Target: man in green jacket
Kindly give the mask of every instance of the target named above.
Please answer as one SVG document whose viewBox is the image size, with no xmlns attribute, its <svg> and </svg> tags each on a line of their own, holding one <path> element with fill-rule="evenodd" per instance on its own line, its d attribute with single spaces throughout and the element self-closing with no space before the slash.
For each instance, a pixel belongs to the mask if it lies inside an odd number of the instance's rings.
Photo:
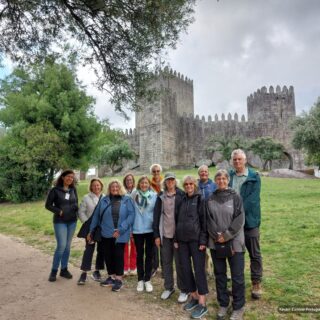
<svg viewBox="0 0 320 320">
<path fill-rule="evenodd" d="M 245 240 L 245 244 L 250 256 L 250 266 L 252 286 L 251 295 L 253 299 L 260 299 L 261 295 L 262 265 L 262 259 L 260 251 L 260 234 L 259 229 L 261 220 L 260 199 L 261 181 L 258 173 L 247 167 L 246 166 L 246 156 L 243 150 L 237 149 L 232 152 L 231 157 L 234 169 L 230 171 L 230 181 L 229 185 L 242 197 L 245 214 L 245 223 L 244 228 Z"/>
</svg>

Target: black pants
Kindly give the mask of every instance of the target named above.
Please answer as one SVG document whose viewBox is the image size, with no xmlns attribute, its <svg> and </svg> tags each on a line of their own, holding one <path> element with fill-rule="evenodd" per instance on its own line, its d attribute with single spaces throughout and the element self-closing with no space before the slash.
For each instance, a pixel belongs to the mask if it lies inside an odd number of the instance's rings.
<svg viewBox="0 0 320 320">
<path fill-rule="evenodd" d="M 82 259 L 81 268 L 81 270 L 86 271 L 90 271 L 91 269 L 92 261 L 95 249 L 95 243 L 91 244 L 90 245 L 86 239 L 85 241 L 86 243 L 85 248 Z M 101 244 L 99 241 L 97 244 L 97 254 L 96 259 L 95 270 L 103 270 L 105 262 L 103 253 L 101 250 Z"/>
<path fill-rule="evenodd" d="M 232 285 L 232 289 L 233 303 L 232 301 L 233 310 L 237 310 L 243 307 L 245 303 L 245 290 L 244 267 L 244 252 L 236 252 L 232 257 L 228 258 L 216 258 L 216 250 L 210 250 L 212 259 L 214 266 L 215 281 L 216 283 L 217 299 L 221 307 L 229 307 L 230 298 L 227 289 L 227 265 L 226 261 L 228 260 L 231 272 Z"/>
<path fill-rule="evenodd" d="M 260 245 L 259 240 L 260 242 L 259 230 L 257 227 L 255 230 L 251 229 L 252 230 L 245 230 L 245 244 L 249 254 L 250 260 L 251 281 L 254 283 L 259 283 L 261 282 L 263 269 L 262 264 L 262 258 L 260 250 Z"/>
<path fill-rule="evenodd" d="M 197 290 L 200 295 L 208 294 L 208 288 L 205 269 L 205 250 L 200 252 L 198 242 L 179 242 L 178 252 L 182 271 L 182 275 L 185 289 L 187 293 L 194 292 Z M 192 258 L 192 264 L 193 262 L 194 274 L 192 269 L 191 258 Z"/>
<path fill-rule="evenodd" d="M 150 281 L 152 269 L 152 252 L 154 242 L 153 233 L 152 231 L 151 233 L 139 234 L 133 234 L 134 240 L 136 246 L 137 256 L 137 265 L 138 281 Z"/>
<path fill-rule="evenodd" d="M 157 270 L 158 269 L 160 264 L 159 261 L 159 248 L 154 244 L 153 243 L 152 256 L 152 268 L 153 270 Z"/>
<path fill-rule="evenodd" d="M 113 275 L 122 276 L 124 273 L 124 249 L 125 243 L 116 243 L 116 239 L 114 238 L 106 238 L 102 237 L 101 243 L 101 247 L 107 267 L 107 271 L 109 275 Z"/>
</svg>

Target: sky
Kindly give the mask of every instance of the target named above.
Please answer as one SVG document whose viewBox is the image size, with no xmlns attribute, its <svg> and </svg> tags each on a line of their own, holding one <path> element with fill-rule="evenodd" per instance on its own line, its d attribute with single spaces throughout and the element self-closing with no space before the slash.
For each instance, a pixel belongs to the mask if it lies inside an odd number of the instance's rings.
<svg viewBox="0 0 320 320">
<path fill-rule="evenodd" d="M 294 86 L 295 91 L 296 111 L 299 115 L 303 110 L 308 111 L 320 95 L 320 22 L 320 0 L 198 0 L 195 8 L 194 23 L 189 26 L 187 33 L 182 34 L 175 50 L 169 50 L 167 58 L 171 68 L 193 80 L 195 114 L 202 116 L 212 116 L 237 112 L 239 116 L 246 115 L 246 106 L 247 96 L 264 86 Z M 101 120 L 108 117 L 113 127 L 125 129 L 134 128 L 134 114 L 129 115 L 132 119 L 128 122 L 115 113 L 107 95 L 100 92 L 91 84 L 95 80 L 94 75 L 88 67 L 79 70 L 78 76 L 87 87 L 87 92 L 96 98 L 95 112 Z"/>
<path fill-rule="evenodd" d="M 207 116 L 217 114 L 221 119 L 221 114 L 236 113 L 246 115 L 246 104 L 247 96 L 264 86 L 294 86 L 295 91 L 296 111 L 298 115 L 303 110 L 308 111 L 320 95 L 320 22 L 320 0 L 199 0 L 196 5 L 194 17 L 195 21 L 188 29 L 188 34 L 182 34 L 175 50 L 170 50 L 167 57 L 171 67 L 177 71 L 192 79 L 194 84 L 194 96 L 195 114 Z M 125 122 L 123 118 L 117 116 L 108 102 L 107 95 L 101 95 L 98 91 L 90 89 L 90 93 L 97 96 L 96 112 L 101 118 L 108 117 L 114 127 L 123 128 L 134 128 L 134 114 L 130 122 Z M 88 74 L 86 70 L 83 80 L 88 83 Z"/>
</svg>

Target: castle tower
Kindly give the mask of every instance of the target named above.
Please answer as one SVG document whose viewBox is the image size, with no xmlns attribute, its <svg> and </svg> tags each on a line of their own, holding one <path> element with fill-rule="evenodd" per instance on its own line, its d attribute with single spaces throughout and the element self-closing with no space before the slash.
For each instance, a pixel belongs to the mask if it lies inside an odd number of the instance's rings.
<svg viewBox="0 0 320 320">
<path fill-rule="evenodd" d="M 179 141 L 177 134 L 177 128 L 178 118 L 184 113 L 194 113 L 193 90 L 193 82 L 182 75 L 171 70 L 165 69 L 160 74 L 152 85 L 155 88 L 160 90 L 160 94 L 158 99 L 152 102 L 146 103 L 141 111 L 136 113 L 136 130 L 140 138 L 139 155 L 140 168 L 144 170 L 148 169 L 152 163 L 160 163 L 165 169 L 170 167 L 178 162 L 178 153 L 177 140 Z"/>
<path fill-rule="evenodd" d="M 288 147 L 291 143 L 291 131 L 289 127 L 291 120 L 296 116 L 295 105 L 294 88 L 290 85 L 289 91 L 285 85 L 281 90 L 280 86 L 276 86 L 276 90 L 270 85 L 269 92 L 265 86 L 258 90 L 247 98 L 247 103 L 248 121 L 254 123 L 259 127 L 261 131 L 259 135 L 262 136 L 269 136 L 281 142 Z"/>
</svg>

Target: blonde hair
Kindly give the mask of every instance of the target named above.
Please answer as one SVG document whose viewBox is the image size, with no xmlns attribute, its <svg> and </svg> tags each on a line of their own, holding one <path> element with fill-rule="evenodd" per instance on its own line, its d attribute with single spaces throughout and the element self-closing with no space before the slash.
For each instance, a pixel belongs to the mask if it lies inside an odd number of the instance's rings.
<svg viewBox="0 0 320 320">
<path fill-rule="evenodd" d="M 104 185 L 102 181 L 98 178 L 94 178 L 90 180 L 89 189 L 90 192 L 92 192 L 92 184 L 97 181 L 98 182 L 100 183 L 101 187 L 101 192 L 103 192 Z"/>
<path fill-rule="evenodd" d="M 154 173 L 153 172 L 153 169 L 156 167 L 158 167 L 160 171 L 160 174 L 162 172 L 162 168 L 160 164 L 152 164 L 150 167 L 150 174 Z"/>
<path fill-rule="evenodd" d="M 194 184 L 195 190 L 196 192 L 198 189 L 198 187 L 196 178 L 195 178 L 192 176 L 188 175 L 184 177 L 183 180 L 183 187 L 185 187 L 185 183 L 188 181 L 190 181 Z"/>
<path fill-rule="evenodd" d="M 110 189 L 111 191 L 111 185 L 115 183 L 118 185 L 119 189 L 119 195 L 123 196 L 124 195 L 126 194 L 126 191 L 124 187 L 120 181 L 116 179 L 112 180 L 111 180 L 108 185 L 107 190 L 107 195 L 110 195 L 111 194 Z"/>
</svg>

